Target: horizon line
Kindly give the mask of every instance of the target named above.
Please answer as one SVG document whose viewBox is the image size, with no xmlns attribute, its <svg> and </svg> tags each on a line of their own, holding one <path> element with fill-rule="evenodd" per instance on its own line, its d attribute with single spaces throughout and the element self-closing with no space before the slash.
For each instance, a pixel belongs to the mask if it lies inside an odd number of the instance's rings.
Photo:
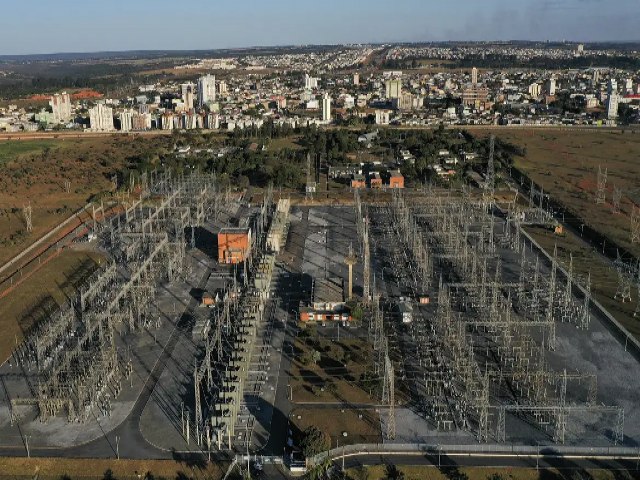
<svg viewBox="0 0 640 480">
<path fill-rule="evenodd" d="M 526 40 L 522 39 L 500 40 L 495 39 L 491 40 L 442 40 L 420 41 L 391 41 L 369 42 L 323 43 L 301 43 L 260 45 L 208 48 L 157 49 L 147 49 L 111 50 L 107 49 L 103 50 L 41 52 L 9 54 L 0 53 L 0 58 L 68 55 L 113 54 L 150 53 L 172 53 L 205 52 L 263 49 L 271 48 L 329 47 L 351 46 L 358 45 L 366 46 L 401 45 L 417 45 L 457 43 L 478 44 L 485 44 L 500 43 L 504 44 L 515 43 L 534 43 L 599 45 L 616 44 L 640 44 L 640 39 L 634 40 L 616 40 L 598 41 L 576 40 L 553 40 L 549 39 L 541 40 Z"/>
</svg>

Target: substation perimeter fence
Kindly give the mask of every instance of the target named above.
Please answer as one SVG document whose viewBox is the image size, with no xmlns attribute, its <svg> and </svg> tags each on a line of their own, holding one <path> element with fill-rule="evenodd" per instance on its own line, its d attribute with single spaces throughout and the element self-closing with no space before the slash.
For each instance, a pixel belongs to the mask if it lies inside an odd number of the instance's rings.
<svg viewBox="0 0 640 480">
<path fill-rule="evenodd" d="M 83 225 L 80 215 L 88 210 L 92 203 L 90 202 L 77 210 L 62 222 L 52 229 L 0 267 L 0 299 L 14 289 L 23 279 L 39 268 L 42 264 L 46 263 L 60 253 L 61 243 L 70 235 L 77 234 L 82 229 Z M 75 220 L 80 224 L 68 231 L 63 230 L 67 227 Z M 56 234 L 61 234 L 60 238 L 48 245 L 45 245 L 47 240 L 54 239 Z M 15 269 L 10 274 L 3 278 L 1 274 L 11 268 Z M 18 262 L 27 259 L 22 265 Z"/>
<path fill-rule="evenodd" d="M 604 323 L 607 328 L 612 334 L 624 347 L 625 351 L 629 351 L 638 362 L 640 362 L 640 342 L 622 325 L 610 314 L 608 310 L 591 295 L 590 302 L 591 308 L 597 310 L 605 321 Z M 525 230 L 521 229 L 521 234 L 538 250 L 542 253 L 547 261 L 551 264 L 552 258 Z M 573 287 L 577 288 L 583 295 L 587 295 L 585 288 L 581 285 L 574 281 Z M 561 271 L 563 275 L 568 276 L 567 272 L 559 262 L 556 262 L 557 268 Z"/>
<path fill-rule="evenodd" d="M 567 456 L 598 457 L 609 457 L 613 459 L 621 457 L 640 457 L 640 449 L 628 447 L 587 447 L 552 445 L 529 446 L 525 445 L 474 444 L 462 445 L 427 444 L 411 444 L 390 443 L 386 444 L 357 444 L 340 447 L 319 454 L 309 460 L 311 465 L 318 465 L 328 458 L 337 459 L 344 457 L 362 455 L 398 455 L 405 454 L 412 455 L 421 454 L 425 456 L 449 455 L 454 454 L 481 454 L 488 455 L 493 454 L 497 455 L 558 457 Z"/>
</svg>

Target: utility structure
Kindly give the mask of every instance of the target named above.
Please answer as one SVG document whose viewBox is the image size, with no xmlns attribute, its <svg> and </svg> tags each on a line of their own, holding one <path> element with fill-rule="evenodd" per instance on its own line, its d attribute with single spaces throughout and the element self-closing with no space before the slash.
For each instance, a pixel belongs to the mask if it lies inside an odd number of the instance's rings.
<svg viewBox="0 0 640 480">
<path fill-rule="evenodd" d="M 37 407 L 40 421 L 46 421 L 66 410 L 68 421 L 88 421 L 99 410 L 100 415 L 107 415 L 112 408 L 112 403 L 122 391 L 122 379 L 130 377 L 132 370 L 131 360 L 120 353 L 116 347 L 116 335 L 136 335 L 141 329 L 160 328 L 159 316 L 154 301 L 161 285 L 186 277 L 185 248 L 184 234 L 186 227 L 203 221 L 205 216 L 201 204 L 209 206 L 213 204 L 212 176 L 199 174 L 174 178 L 166 172 L 159 175 L 153 171 L 150 182 L 153 192 L 163 198 L 156 205 L 145 206 L 146 190 L 123 212 L 108 220 L 103 219 L 98 232 L 96 221 L 102 206 L 93 212 L 94 226 L 100 245 L 112 255 L 104 267 L 90 276 L 67 305 L 37 324 L 13 355 L 24 372 L 37 371 L 37 382 L 30 397 L 12 400 L 12 422 L 15 418 L 15 406 Z M 30 205 L 25 208 L 30 216 Z"/>
<path fill-rule="evenodd" d="M 33 228 L 32 221 L 32 208 L 30 203 L 24 206 L 23 207 L 23 212 L 25 223 L 26 230 L 27 232 L 31 232 Z"/>
<path fill-rule="evenodd" d="M 607 170 L 605 167 L 604 173 L 600 166 L 598 168 L 597 183 L 596 200 L 596 204 L 604 204 L 606 201 L 606 192 L 607 174 Z"/>
<path fill-rule="evenodd" d="M 615 214 L 619 214 L 621 210 L 620 207 L 622 195 L 622 190 L 620 189 L 616 186 L 614 186 L 613 194 L 612 207 L 612 213 Z"/>
<path fill-rule="evenodd" d="M 631 227 L 631 243 L 635 244 L 636 243 L 640 243 L 640 209 L 633 203 L 632 210 L 630 219 Z"/>
<path fill-rule="evenodd" d="M 631 267 L 623 261 L 618 251 L 617 254 L 617 258 L 614 263 L 618 276 L 618 286 L 614 298 L 620 300 L 624 303 L 631 301 L 631 288 L 632 278 L 634 275 Z"/>
<path fill-rule="evenodd" d="M 386 351 L 384 361 L 384 368 L 383 391 L 382 398 L 383 404 L 388 405 L 388 416 L 386 428 L 386 437 L 391 440 L 396 438 L 395 404 L 395 388 L 393 364 L 392 363 L 389 356 L 387 343 L 385 342 Z"/>
<path fill-rule="evenodd" d="M 490 196 L 489 200 L 492 201 L 494 193 L 495 183 L 495 169 L 494 162 L 495 140 L 495 136 L 491 134 L 489 142 L 489 153 L 485 183 L 485 193 Z"/>
<path fill-rule="evenodd" d="M 508 441 L 509 416 L 523 417 L 544 431 L 549 432 L 557 443 L 565 443 L 575 412 L 603 416 L 616 445 L 624 438 L 624 411 L 623 407 L 603 405 L 597 402 L 597 376 L 589 373 L 553 371 L 545 357 L 547 351 L 556 348 L 556 322 L 569 322 L 586 329 L 589 323 L 590 292 L 579 299 L 571 264 L 566 270 L 558 266 L 554 256 L 550 281 L 541 269 L 540 261 L 528 262 L 532 251 L 523 246 L 515 247 L 511 241 L 499 242 L 493 232 L 497 220 L 487 208 L 486 199 L 458 198 L 431 194 L 426 202 L 393 193 L 391 207 L 371 208 L 371 229 L 375 254 L 385 255 L 402 295 L 423 299 L 438 306 L 435 315 L 420 308 L 413 309 L 401 342 L 396 341 L 395 322 L 379 322 L 377 305 L 371 302 L 373 324 L 369 333 L 373 336 L 377 372 L 383 379 L 383 404 L 389 396 L 385 342 L 399 350 L 403 360 L 401 368 L 413 401 L 439 431 L 466 430 L 474 433 L 479 442 Z M 504 248 L 519 249 L 522 255 L 519 281 L 505 281 L 502 277 L 502 252 Z M 417 266 L 415 249 L 419 246 L 425 250 L 430 269 Z M 425 292 L 425 285 L 433 276 L 437 281 Z"/>
<path fill-rule="evenodd" d="M 357 262 L 357 258 L 353 250 L 353 246 L 354 245 L 350 244 L 348 254 L 344 259 L 344 263 L 348 266 L 348 282 L 347 299 L 351 300 L 353 296 L 353 267 Z"/>
<path fill-rule="evenodd" d="M 317 187 L 317 183 L 313 179 L 311 171 L 311 157 L 309 153 L 307 155 L 306 179 L 306 186 L 305 190 L 307 199 L 312 199 Z"/>
<path fill-rule="evenodd" d="M 370 257 L 369 234 L 368 217 L 364 221 L 363 244 L 363 297 L 365 302 L 370 302 L 370 265 L 371 261 Z"/>
</svg>

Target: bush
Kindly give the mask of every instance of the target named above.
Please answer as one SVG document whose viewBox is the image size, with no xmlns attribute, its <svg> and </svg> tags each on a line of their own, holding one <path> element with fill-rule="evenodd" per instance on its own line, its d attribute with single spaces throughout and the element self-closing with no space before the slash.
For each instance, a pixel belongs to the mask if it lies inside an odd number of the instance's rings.
<svg viewBox="0 0 640 480">
<path fill-rule="evenodd" d="M 304 430 L 300 446 L 304 455 L 308 458 L 316 455 L 323 451 L 327 450 L 329 447 L 329 440 L 326 433 L 314 426 L 311 426 Z"/>
</svg>

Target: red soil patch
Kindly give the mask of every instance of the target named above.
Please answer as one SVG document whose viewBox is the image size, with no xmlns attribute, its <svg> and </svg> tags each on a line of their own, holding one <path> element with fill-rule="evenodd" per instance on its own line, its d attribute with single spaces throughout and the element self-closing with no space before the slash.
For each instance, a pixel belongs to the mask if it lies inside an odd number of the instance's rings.
<svg viewBox="0 0 640 480">
<path fill-rule="evenodd" d="M 596 182 L 591 179 L 587 179 L 585 178 L 578 182 L 578 186 L 581 190 L 589 192 L 594 192 L 597 188 Z"/>
<path fill-rule="evenodd" d="M 101 98 L 103 97 L 103 94 L 91 89 L 85 89 L 74 93 L 71 95 L 74 100 L 92 99 Z"/>
<path fill-rule="evenodd" d="M 104 95 L 92 89 L 84 89 L 71 93 L 72 100 L 81 100 L 102 98 Z M 52 95 L 39 94 L 35 94 L 27 98 L 27 100 L 36 101 L 49 101 Z"/>
</svg>

